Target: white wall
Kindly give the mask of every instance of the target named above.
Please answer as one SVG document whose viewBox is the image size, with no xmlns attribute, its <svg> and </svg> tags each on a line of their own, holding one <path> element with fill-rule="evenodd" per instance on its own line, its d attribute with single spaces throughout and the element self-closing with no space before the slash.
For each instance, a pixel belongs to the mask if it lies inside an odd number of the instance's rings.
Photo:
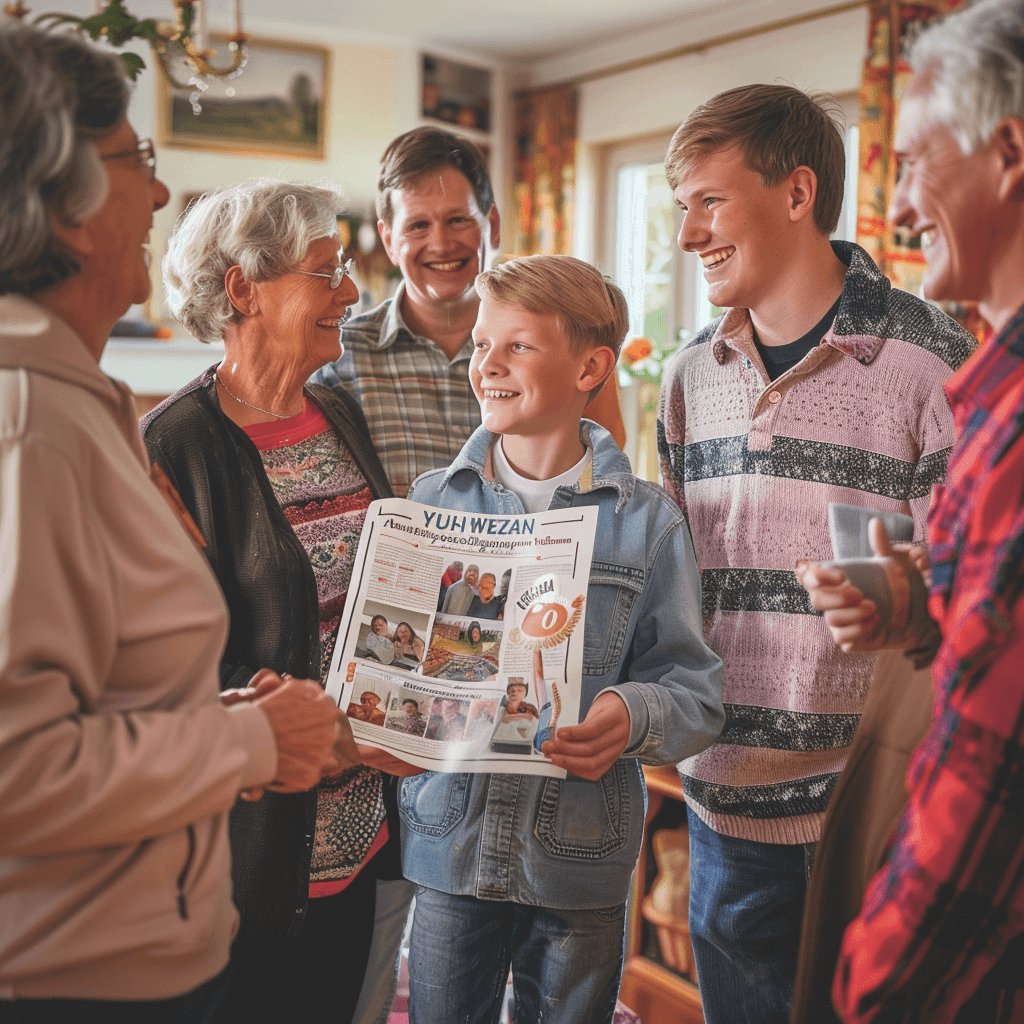
<svg viewBox="0 0 1024 1024">
<path fill-rule="evenodd" d="M 246 19 L 245 30 L 257 37 L 312 43 L 330 48 L 332 56 L 326 159 L 318 160 L 224 153 L 159 145 L 158 123 L 158 70 L 147 44 L 137 42 L 130 45 L 148 64 L 139 78 L 129 109 L 129 118 L 140 137 L 152 137 L 157 146 L 158 174 L 171 191 L 170 204 L 155 215 L 152 236 L 154 294 L 150 306 L 153 317 L 166 319 L 158 263 L 181 209 L 183 196 L 262 175 L 292 180 L 330 179 L 342 187 L 352 213 L 365 217 L 371 211 L 380 156 L 393 137 L 424 122 L 420 117 L 420 55 L 423 50 L 493 70 L 494 123 L 490 135 L 492 175 L 500 203 L 505 171 L 503 138 L 506 132 L 507 73 L 499 62 L 403 37 L 397 24 L 393 33 L 361 33 L 348 30 L 340 17 L 319 28 L 279 21 Z M 172 0 L 133 0 L 128 7 L 138 16 L 172 17 Z M 79 15 L 92 13 L 94 0 L 61 0 L 60 9 Z M 211 12 L 211 30 L 227 29 L 227 22 Z M 210 95 L 223 95 L 223 83 L 212 84 Z M 480 133 L 466 132 L 477 140 L 486 140 Z"/>
<path fill-rule="evenodd" d="M 586 145 L 673 129 L 699 104 L 728 88 L 758 82 L 783 82 L 804 89 L 840 93 L 858 90 L 867 37 L 868 11 L 864 8 L 719 46 L 700 52 L 584 83 L 581 88 L 579 140 Z"/>
</svg>

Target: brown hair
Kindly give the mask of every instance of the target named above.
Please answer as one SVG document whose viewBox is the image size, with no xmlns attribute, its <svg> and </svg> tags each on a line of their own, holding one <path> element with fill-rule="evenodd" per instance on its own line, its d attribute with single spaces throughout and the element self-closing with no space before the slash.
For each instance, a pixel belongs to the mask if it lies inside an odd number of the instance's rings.
<svg viewBox="0 0 1024 1024">
<path fill-rule="evenodd" d="M 756 84 L 725 91 L 695 109 L 673 135 L 665 160 L 666 177 L 673 190 L 698 160 L 728 145 L 738 145 L 748 166 L 759 174 L 765 187 L 775 187 L 799 166 L 808 166 L 817 176 L 817 191 L 814 207 L 814 223 L 824 235 L 836 229 L 843 201 L 846 158 L 837 102 L 826 94 L 809 95 L 791 86 Z"/>
<path fill-rule="evenodd" d="M 597 347 L 609 346 L 617 356 L 628 327 L 628 312 L 625 297 L 620 288 L 589 264 L 570 256 L 535 255 L 513 259 L 479 275 L 476 280 L 477 293 L 503 303 L 514 305 L 538 315 L 554 315 L 573 355 L 580 354 Z M 589 393 L 592 398 L 600 389 L 603 383 Z"/>
<path fill-rule="evenodd" d="M 390 226 L 393 214 L 391 196 L 393 191 L 405 189 L 415 184 L 427 174 L 449 166 L 462 173 L 470 183 L 481 214 L 486 216 L 494 204 L 494 195 L 487 167 L 481 151 L 469 140 L 444 129 L 424 126 L 405 133 L 392 141 L 382 156 L 378 176 L 376 198 L 376 210 L 378 218 Z"/>
</svg>

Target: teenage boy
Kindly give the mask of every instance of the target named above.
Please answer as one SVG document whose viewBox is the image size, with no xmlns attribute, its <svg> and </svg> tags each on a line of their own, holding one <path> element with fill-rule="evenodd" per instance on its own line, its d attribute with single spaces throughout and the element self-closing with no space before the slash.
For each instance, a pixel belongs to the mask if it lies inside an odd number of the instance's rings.
<svg viewBox="0 0 1024 1024">
<path fill-rule="evenodd" d="M 701 638 L 699 580 L 686 521 L 661 488 L 633 477 L 628 461 L 606 430 L 581 417 L 588 402 L 610 373 L 628 324 L 624 296 L 592 267 L 573 258 L 536 256 L 511 261 L 479 277 L 480 306 L 469 373 L 484 421 L 450 468 L 422 475 L 409 494 L 418 501 L 458 511 L 513 514 L 573 506 L 595 506 L 599 514 L 586 608 L 580 724 L 562 728 L 541 747 L 552 762 L 571 773 L 565 780 L 510 774 L 425 774 L 404 780 L 401 793 L 404 874 L 419 885 L 410 948 L 411 1020 L 421 1024 L 496 1021 L 511 962 L 518 1020 L 565 1024 L 611 1022 L 622 964 L 626 896 L 642 838 L 645 798 L 639 763 L 665 764 L 706 748 L 721 728 L 720 663 Z"/>
<path fill-rule="evenodd" d="M 422 472 L 449 466 L 480 421 L 480 411 L 469 382 L 468 368 L 473 349 L 471 335 L 480 302 L 472 283 L 497 255 L 501 224 L 486 163 L 480 150 L 465 138 L 438 127 L 422 126 L 392 140 L 381 159 L 376 192 L 377 226 L 387 255 L 403 276 L 395 296 L 350 322 L 342 331 L 344 351 L 340 359 L 322 368 L 313 378 L 317 383 L 345 387 L 359 400 L 367 419 L 370 433 L 395 494 L 404 497 L 411 482 Z M 613 389 L 601 403 L 599 421 L 622 432 L 622 418 Z"/>
<path fill-rule="evenodd" d="M 874 662 L 872 653 L 840 654 L 793 572 L 797 558 L 831 559 L 826 506 L 834 501 L 913 515 L 915 540 L 923 539 L 931 485 L 942 480 L 953 435 L 952 417 L 941 383 L 972 351 L 972 337 L 939 310 L 891 286 L 861 247 L 829 240 L 842 206 L 845 160 L 842 135 L 823 105 L 790 86 L 754 85 L 728 91 L 697 108 L 675 134 L 666 157 L 666 174 L 683 217 L 679 247 L 700 255 L 711 302 L 728 310 L 675 358 L 663 382 L 658 439 L 665 483 L 689 519 L 702 578 L 705 636 L 724 661 L 725 730 L 713 746 L 679 766 L 688 807 L 691 850 L 691 933 L 706 1020 L 711 1024 L 788 1022 L 807 876 L 825 810 L 857 725 Z"/>
</svg>

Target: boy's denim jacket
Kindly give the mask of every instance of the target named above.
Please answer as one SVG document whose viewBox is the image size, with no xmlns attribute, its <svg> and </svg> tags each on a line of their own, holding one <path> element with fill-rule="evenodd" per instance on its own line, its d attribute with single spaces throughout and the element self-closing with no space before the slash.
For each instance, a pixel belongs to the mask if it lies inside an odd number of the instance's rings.
<svg viewBox="0 0 1024 1024">
<path fill-rule="evenodd" d="M 529 775 L 427 773 L 404 779 L 400 791 L 404 875 L 412 881 L 445 892 L 561 909 L 593 909 L 623 904 L 641 843 L 647 797 L 639 764 L 673 764 L 713 743 L 725 722 L 721 696 L 721 661 L 703 642 L 699 577 L 688 526 L 677 506 L 659 486 L 634 478 L 628 460 L 607 431 L 590 421 L 582 420 L 580 438 L 593 454 L 589 487 L 559 487 L 550 508 L 590 505 L 600 508 L 586 609 L 580 719 L 600 692 L 611 687 L 626 703 L 632 723 L 627 751 L 594 783 L 571 775 L 564 780 Z M 421 474 L 408 495 L 420 502 L 458 511 L 524 514 L 520 499 L 493 479 L 489 451 L 497 436 L 478 427 L 450 468 Z"/>
</svg>

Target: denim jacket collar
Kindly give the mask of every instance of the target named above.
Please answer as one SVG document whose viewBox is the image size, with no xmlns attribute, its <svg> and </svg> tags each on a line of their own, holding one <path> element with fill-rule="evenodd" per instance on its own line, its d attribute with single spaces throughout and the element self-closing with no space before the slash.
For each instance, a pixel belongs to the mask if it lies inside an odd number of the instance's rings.
<svg viewBox="0 0 1024 1024">
<path fill-rule="evenodd" d="M 578 483 L 569 488 L 559 488 L 576 493 L 586 493 L 604 488 L 614 489 L 618 495 L 614 511 L 619 512 L 632 495 L 636 480 L 628 460 L 607 430 L 590 420 L 581 419 L 579 437 L 592 456 L 591 462 Z M 462 471 L 471 471 L 493 485 L 494 477 L 491 455 L 491 449 L 500 436 L 481 426 L 476 429 L 462 450 L 445 473 L 441 486 L 445 488 L 455 474 Z"/>
</svg>

